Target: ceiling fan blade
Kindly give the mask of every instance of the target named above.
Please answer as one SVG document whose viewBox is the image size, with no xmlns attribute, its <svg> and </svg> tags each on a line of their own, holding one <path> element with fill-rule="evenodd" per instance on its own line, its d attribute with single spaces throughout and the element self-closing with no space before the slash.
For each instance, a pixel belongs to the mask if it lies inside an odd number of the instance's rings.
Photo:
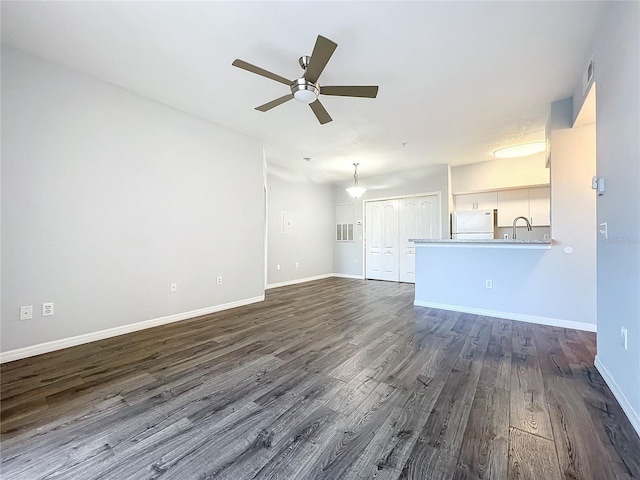
<svg viewBox="0 0 640 480">
<path fill-rule="evenodd" d="M 309 105 L 316 116 L 321 125 L 332 121 L 332 119 L 328 113 L 318 99 Z"/>
<path fill-rule="evenodd" d="M 276 74 L 261 68 L 239 59 L 237 59 L 232 62 L 233 67 L 234 66 L 256 74 L 279 82 L 289 86 L 292 84 L 292 81 Z"/>
<path fill-rule="evenodd" d="M 318 35 L 311 57 L 310 62 L 306 70 L 304 77 L 306 80 L 312 83 L 317 83 L 319 77 L 326 66 L 333 53 L 337 47 L 337 44 L 330 40 L 320 35 Z"/>
<path fill-rule="evenodd" d="M 294 98 L 293 94 L 289 94 L 276 99 L 271 101 L 263 105 L 256 107 L 255 109 L 260 111 L 265 112 L 290 100 Z"/>
<path fill-rule="evenodd" d="M 378 86 L 320 86 L 320 93 L 326 95 L 369 98 L 376 98 L 378 90 Z"/>
</svg>

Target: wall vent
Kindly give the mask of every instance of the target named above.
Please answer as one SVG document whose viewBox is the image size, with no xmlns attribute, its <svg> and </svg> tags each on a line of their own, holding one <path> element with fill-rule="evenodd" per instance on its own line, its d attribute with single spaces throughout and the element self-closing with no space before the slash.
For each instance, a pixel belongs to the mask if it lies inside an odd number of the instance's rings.
<svg viewBox="0 0 640 480">
<path fill-rule="evenodd" d="M 354 237 L 353 236 L 353 223 L 349 224 L 337 224 L 336 235 L 336 242 L 353 242 Z"/>
</svg>

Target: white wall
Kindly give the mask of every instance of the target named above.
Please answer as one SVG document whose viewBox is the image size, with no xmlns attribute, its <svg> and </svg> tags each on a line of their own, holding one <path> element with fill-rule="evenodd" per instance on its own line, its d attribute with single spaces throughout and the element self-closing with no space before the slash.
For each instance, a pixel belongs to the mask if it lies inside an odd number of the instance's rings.
<svg viewBox="0 0 640 480">
<path fill-rule="evenodd" d="M 418 247 L 416 254 L 416 304 L 485 314 L 523 320 L 595 330 L 596 322 L 595 305 L 595 199 L 589 183 L 595 168 L 595 132 L 592 126 L 552 132 L 551 200 L 553 246 L 547 250 L 464 247 Z M 493 280 L 493 289 L 485 289 L 486 279 Z M 565 248 L 572 248 L 572 254 L 565 253 Z"/>
<path fill-rule="evenodd" d="M 598 328 L 596 364 L 640 435 L 640 131 L 640 2 L 611 2 L 600 34 L 594 45 L 595 81 L 597 90 L 596 105 L 597 174 L 606 180 L 606 194 L 597 198 L 597 222 L 608 224 L 608 240 L 597 238 L 597 316 Z M 585 99 L 582 93 L 582 86 L 580 78 L 576 83 L 576 92 L 574 96 L 576 114 Z M 620 343 L 621 326 L 628 328 L 628 350 L 624 350 Z"/>
<path fill-rule="evenodd" d="M 368 177 L 359 176 L 359 184 L 367 189 L 363 196 L 354 201 L 344 189 L 353 184 L 353 180 L 347 181 L 334 185 L 333 194 L 334 205 L 354 204 L 356 222 L 364 222 L 363 201 L 417 194 L 441 192 L 441 212 L 443 237 L 447 239 L 450 235 L 449 210 L 450 186 L 449 177 L 450 169 L 448 165 L 430 166 L 392 174 Z M 354 226 L 354 243 L 340 243 L 334 242 L 333 253 L 333 270 L 336 274 L 360 277 L 364 276 L 363 253 L 363 230 L 364 224 Z M 358 172 L 363 171 L 361 165 Z"/>
<path fill-rule="evenodd" d="M 258 298 L 264 294 L 264 215 L 262 146 L 258 142 L 111 85 L 4 46 L 2 50 L 2 348 L 4 352 L 214 306 Z M 20 305 L 34 305 L 34 319 L 19 322 L 18 315 Z M 41 302 L 55 302 L 55 316 L 42 318 L 39 312 Z M 178 283 L 178 292 L 169 293 L 170 282 Z M 223 285 L 216 286 L 217 275 L 223 276 Z"/>
<path fill-rule="evenodd" d="M 530 186 L 535 185 L 544 185 L 549 184 L 550 178 L 549 168 L 545 168 L 545 154 L 541 153 L 522 158 L 508 159 L 499 159 L 472 164 L 452 167 L 452 194 L 460 194 Z"/>
<path fill-rule="evenodd" d="M 294 283 L 298 280 L 330 275 L 332 271 L 333 213 L 332 186 L 327 184 L 322 185 L 287 179 L 268 170 L 268 206 L 269 214 L 268 223 L 267 284 L 271 286 L 287 283 Z M 281 216 L 282 211 L 290 212 L 293 219 L 292 233 L 282 233 Z M 279 263 L 280 270 L 276 269 Z"/>
</svg>

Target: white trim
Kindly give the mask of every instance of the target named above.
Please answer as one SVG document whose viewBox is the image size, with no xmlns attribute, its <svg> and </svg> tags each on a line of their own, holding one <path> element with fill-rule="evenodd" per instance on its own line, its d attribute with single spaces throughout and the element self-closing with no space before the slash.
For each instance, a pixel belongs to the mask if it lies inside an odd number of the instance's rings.
<svg viewBox="0 0 640 480">
<path fill-rule="evenodd" d="M 608 386 L 632 425 L 638 435 L 640 436 L 640 413 L 635 411 L 633 407 L 618 385 L 609 371 L 597 355 L 595 356 L 595 366 Z"/>
<path fill-rule="evenodd" d="M 596 332 L 597 326 L 594 324 L 554 318 L 506 312 L 482 309 L 455 305 L 443 304 L 418 300 L 414 300 L 414 305 L 466 313 L 476 314 L 480 315 L 507 319 L 564 328 L 568 328 L 592 332 Z"/>
<path fill-rule="evenodd" d="M 365 276 L 361 275 L 353 275 L 347 274 L 333 273 L 332 276 L 334 277 L 352 279 L 358 279 L 363 280 Z"/>
<path fill-rule="evenodd" d="M 267 284 L 267 289 L 277 288 L 279 287 L 292 285 L 317 280 L 328 278 L 333 276 L 333 274 L 325 274 L 317 276 L 308 277 L 282 282 L 275 283 L 271 284 Z"/>
<path fill-rule="evenodd" d="M 268 239 L 269 237 L 268 233 L 269 225 L 269 193 L 268 170 L 268 166 L 265 148 L 263 143 L 262 154 L 263 152 L 263 184 L 264 206 L 264 226 L 263 230 L 264 256 L 264 266 L 263 285 L 265 290 L 268 282 Z"/>
<path fill-rule="evenodd" d="M 8 362 L 83 344 L 92 342 L 162 325 L 168 324 L 225 310 L 264 301 L 265 295 L 259 296 L 205 308 L 158 318 L 112 328 L 30 346 L 4 352 L 0 352 L 0 363 Z"/>
</svg>

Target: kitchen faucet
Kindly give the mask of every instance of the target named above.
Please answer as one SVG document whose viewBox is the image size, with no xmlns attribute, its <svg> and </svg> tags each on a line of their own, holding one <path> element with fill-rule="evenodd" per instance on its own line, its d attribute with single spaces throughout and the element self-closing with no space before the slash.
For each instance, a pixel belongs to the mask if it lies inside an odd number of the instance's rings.
<svg viewBox="0 0 640 480">
<path fill-rule="evenodd" d="M 532 227 L 529 221 L 526 217 L 522 216 L 521 216 L 514 218 L 513 225 L 512 229 L 513 227 L 512 239 L 516 239 L 516 225 L 519 219 L 523 219 L 526 223 L 526 226 L 528 231 L 532 231 Z"/>
</svg>

